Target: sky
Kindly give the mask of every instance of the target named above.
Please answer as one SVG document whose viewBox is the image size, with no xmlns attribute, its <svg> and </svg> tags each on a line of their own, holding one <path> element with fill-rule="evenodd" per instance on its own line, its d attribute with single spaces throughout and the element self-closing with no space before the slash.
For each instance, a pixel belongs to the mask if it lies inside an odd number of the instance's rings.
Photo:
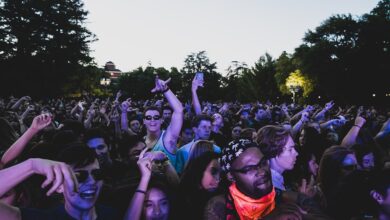
<svg viewBox="0 0 390 220">
<path fill-rule="evenodd" d="M 338 14 L 350 14 L 357 16 L 370 12 L 380 0 L 109 0 L 84 0 L 84 8 L 89 11 L 86 27 L 97 36 L 98 40 L 91 44 L 91 55 L 95 58 L 95 62 L 102 67 L 108 61 L 114 62 L 117 68 L 125 72 L 135 69 L 141 66 L 146 67 L 150 61 L 153 67 L 164 67 L 168 69 L 175 67 L 181 68 L 187 55 L 205 50 L 211 62 L 217 62 L 218 71 L 224 74 L 232 61 L 244 62 L 252 67 L 260 56 L 269 53 L 272 57 L 276 58 L 284 51 L 291 53 L 301 44 L 305 33 L 309 30 L 313 30 L 329 17 Z"/>
</svg>

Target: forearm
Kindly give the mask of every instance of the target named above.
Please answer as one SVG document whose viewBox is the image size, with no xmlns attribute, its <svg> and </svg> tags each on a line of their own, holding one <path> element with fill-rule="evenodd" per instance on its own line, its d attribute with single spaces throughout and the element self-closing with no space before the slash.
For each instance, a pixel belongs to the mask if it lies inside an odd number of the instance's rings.
<svg viewBox="0 0 390 220">
<path fill-rule="evenodd" d="M 1 170 L 0 171 L 0 197 L 16 186 L 24 180 L 30 176 L 34 174 L 34 172 L 32 168 L 32 163 L 33 158 L 8 168 Z"/>
<path fill-rule="evenodd" d="M 127 112 L 122 112 L 121 117 L 121 127 L 122 131 L 128 131 L 128 121 Z"/>
<path fill-rule="evenodd" d="M 198 115 L 202 113 L 201 106 L 201 105 L 199 101 L 199 96 L 198 98 L 197 92 L 196 90 L 192 90 L 192 102 L 194 110 L 196 115 Z"/>
<path fill-rule="evenodd" d="M 183 106 L 179 99 L 176 96 L 171 90 L 169 90 L 165 92 L 164 95 L 168 102 L 170 106 L 173 110 L 175 112 L 183 112 Z"/>
<path fill-rule="evenodd" d="M 21 215 L 20 210 L 19 208 L 8 205 L 0 201 L 0 219 L 15 220 L 21 220 Z"/>
<path fill-rule="evenodd" d="M 360 129 L 360 127 L 356 125 L 354 125 L 349 131 L 345 137 L 344 137 L 342 141 L 341 146 L 348 147 L 349 147 L 356 143 L 356 139 L 359 133 Z"/>
<path fill-rule="evenodd" d="M 291 132 L 293 139 L 294 140 L 296 140 L 297 136 L 302 128 L 304 124 L 302 121 L 303 120 L 300 120 L 292 127 Z"/>
<path fill-rule="evenodd" d="M 18 157 L 32 138 L 36 135 L 37 131 L 33 130 L 34 129 L 29 128 L 16 142 L 12 144 L 10 148 L 6 151 L 2 157 L 1 162 L 3 165 L 7 164 L 11 161 Z"/>
<path fill-rule="evenodd" d="M 315 113 L 314 119 L 315 121 L 319 121 L 320 119 L 324 118 L 325 112 L 326 114 L 326 109 L 324 109 L 322 110 L 316 114 Z"/>
<path fill-rule="evenodd" d="M 141 217 L 142 212 L 145 198 L 145 193 L 137 192 L 135 192 L 127 210 L 126 214 L 124 219 L 129 220 L 139 220 Z M 138 190 L 146 192 L 150 178 L 151 177 L 142 177 L 137 189 Z"/>
</svg>

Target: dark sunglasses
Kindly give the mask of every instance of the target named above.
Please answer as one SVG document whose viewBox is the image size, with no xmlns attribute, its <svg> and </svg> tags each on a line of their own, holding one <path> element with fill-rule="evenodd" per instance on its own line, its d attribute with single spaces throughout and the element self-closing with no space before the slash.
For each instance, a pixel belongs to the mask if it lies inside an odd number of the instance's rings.
<svg viewBox="0 0 390 220">
<path fill-rule="evenodd" d="M 74 172 L 77 179 L 79 183 L 85 182 L 88 178 L 89 174 L 89 172 L 85 170 L 79 170 Z M 100 169 L 94 169 L 96 170 L 92 170 L 90 173 L 96 181 L 103 180 L 104 178 L 104 174 L 102 170 Z"/>
<path fill-rule="evenodd" d="M 269 165 L 268 161 L 264 156 L 259 162 L 258 164 L 254 165 L 252 165 L 246 166 L 240 169 L 230 169 L 230 171 L 235 172 L 246 174 L 253 173 L 257 173 L 259 169 L 266 169 Z"/>
<path fill-rule="evenodd" d="M 155 119 L 153 120 L 158 120 L 162 117 L 158 115 L 151 116 L 149 115 L 150 116 L 145 116 L 145 120 L 150 120 Z"/>
</svg>

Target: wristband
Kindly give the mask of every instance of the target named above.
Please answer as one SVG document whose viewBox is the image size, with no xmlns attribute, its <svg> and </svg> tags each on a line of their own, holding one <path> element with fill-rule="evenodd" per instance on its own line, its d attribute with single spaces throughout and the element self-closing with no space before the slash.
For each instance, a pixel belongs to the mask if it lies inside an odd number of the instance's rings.
<svg viewBox="0 0 390 220">
<path fill-rule="evenodd" d="M 169 89 L 169 87 L 166 88 L 166 89 L 161 92 L 162 93 L 164 93 L 168 91 Z"/>
<path fill-rule="evenodd" d="M 140 192 L 138 193 L 146 194 L 146 191 L 140 190 L 138 189 L 134 192 Z"/>
<path fill-rule="evenodd" d="M 354 124 L 356 125 L 352 125 L 357 127 L 360 128 L 361 128 L 361 126 Z"/>
</svg>

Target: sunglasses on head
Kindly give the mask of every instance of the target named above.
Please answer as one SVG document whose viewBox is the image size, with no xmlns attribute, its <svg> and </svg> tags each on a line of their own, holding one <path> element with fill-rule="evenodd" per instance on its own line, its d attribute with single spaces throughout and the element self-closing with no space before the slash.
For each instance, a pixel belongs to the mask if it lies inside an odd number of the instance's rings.
<svg viewBox="0 0 390 220">
<path fill-rule="evenodd" d="M 74 172 L 77 179 L 79 183 L 85 182 L 88 178 L 89 174 L 93 176 L 93 178 L 97 181 L 102 180 L 104 177 L 103 171 L 100 169 L 95 169 L 90 172 L 86 171 L 87 170 L 82 170 L 76 171 Z"/>
<path fill-rule="evenodd" d="M 155 119 L 153 120 L 158 120 L 162 117 L 160 115 L 156 115 L 152 116 L 148 115 L 149 116 L 145 116 L 145 120 L 150 120 Z"/>
</svg>

